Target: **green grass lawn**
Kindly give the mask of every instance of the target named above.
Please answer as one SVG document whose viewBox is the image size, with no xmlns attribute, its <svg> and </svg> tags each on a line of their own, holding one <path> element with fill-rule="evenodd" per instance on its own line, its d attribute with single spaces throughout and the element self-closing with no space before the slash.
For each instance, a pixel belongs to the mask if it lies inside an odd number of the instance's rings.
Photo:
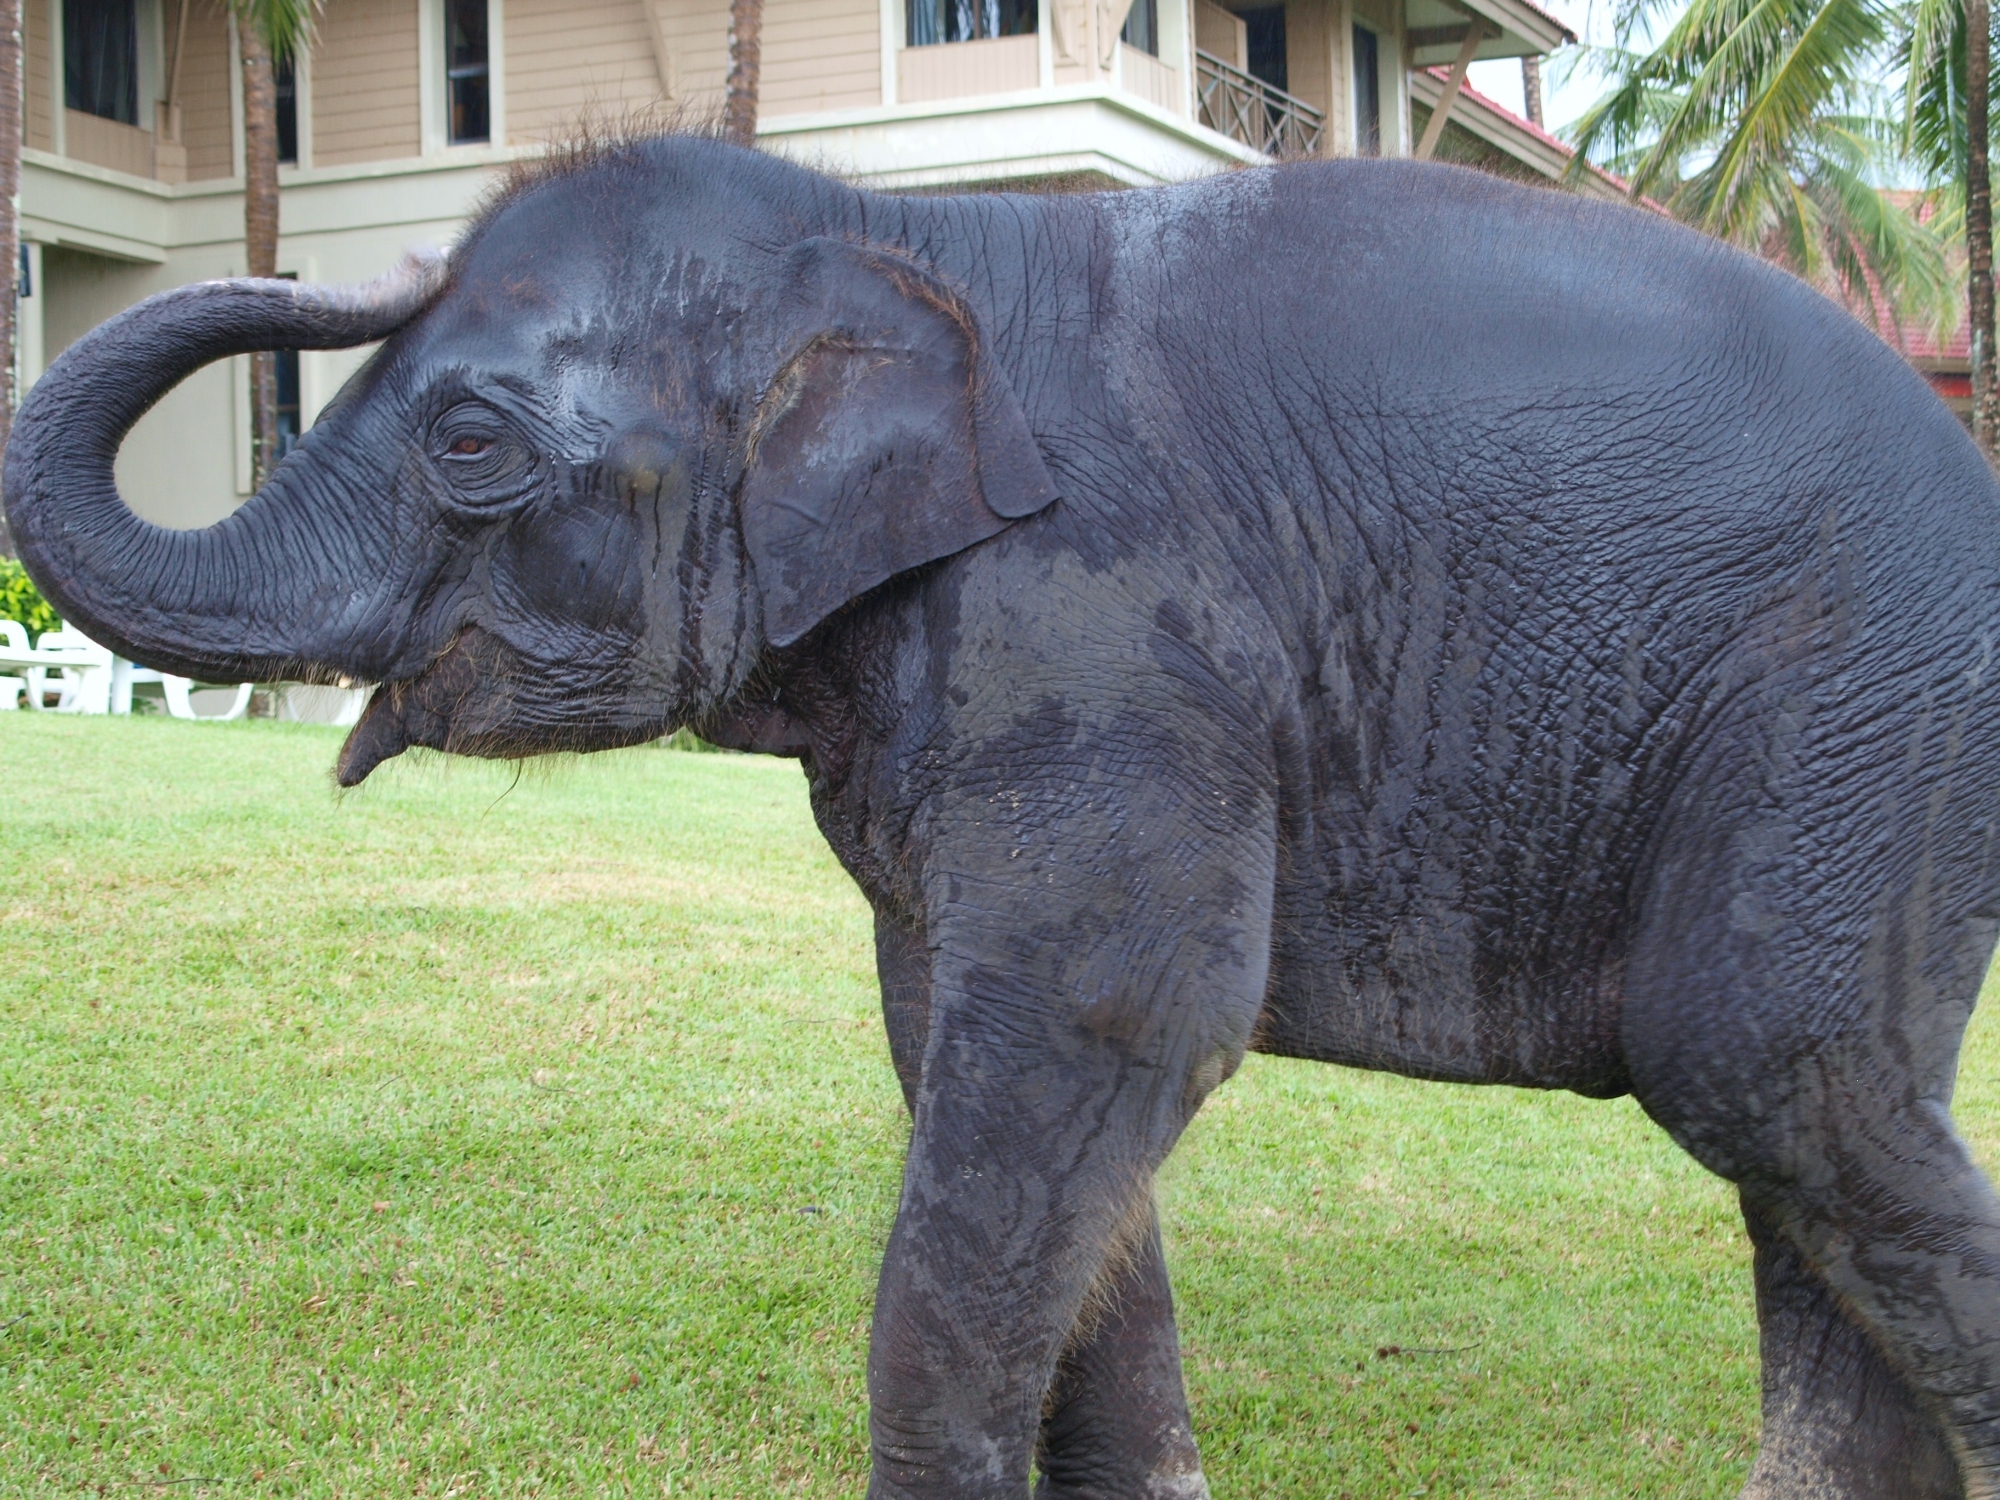
<svg viewBox="0 0 2000 1500">
<path fill-rule="evenodd" d="M 353 795 L 330 790 L 336 733 L 304 727 L 73 719 L 0 716 L 0 935 L 0 1493 L 360 1495 L 858 1495 L 865 1484 L 864 1342 L 876 1261 L 892 1213 L 905 1128 L 876 1011 L 865 908 L 814 833 L 794 765 L 647 749 L 514 772 L 465 762 L 392 763 Z M 1631 1104 L 1421 1083 L 1253 1058 L 1196 1120 L 1161 1184 L 1198 1431 L 1216 1496 L 1733 1495 L 1758 1430 L 1748 1248 L 1728 1190 L 1680 1156 Z M 2000 1029 L 1982 1012 L 1961 1084 L 1959 1116 L 1989 1159 L 2000 1140 Z"/>
</svg>

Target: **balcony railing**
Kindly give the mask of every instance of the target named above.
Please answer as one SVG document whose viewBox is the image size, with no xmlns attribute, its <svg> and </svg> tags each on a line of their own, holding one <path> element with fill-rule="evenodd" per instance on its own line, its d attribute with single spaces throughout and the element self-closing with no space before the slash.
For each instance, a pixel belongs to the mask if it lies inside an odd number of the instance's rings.
<svg viewBox="0 0 2000 1500">
<path fill-rule="evenodd" d="M 1281 158 L 1317 155 L 1324 131 L 1324 113 L 1204 50 L 1195 50 L 1200 123 L 1267 156 Z"/>
</svg>

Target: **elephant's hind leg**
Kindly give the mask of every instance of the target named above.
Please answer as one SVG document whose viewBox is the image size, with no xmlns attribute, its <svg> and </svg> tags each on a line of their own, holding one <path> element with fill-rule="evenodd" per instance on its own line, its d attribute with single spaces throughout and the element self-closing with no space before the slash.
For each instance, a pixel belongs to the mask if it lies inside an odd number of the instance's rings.
<svg viewBox="0 0 2000 1500">
<path fill-rule="evenodd" d="M 1701 1064 L 1683 1052 L 1678 1077 L 1660 1078 L 1657 1056 L 1633 1075 L 1641 1102 L 1705 1165 L 1737 1183 L 1759 1245 L 1759 1285 L 1767 1412 L 1774 1418 L 1748 1494 L 1787 1500 L 1908 1500 L 1958 1492 L 1932 1488 L 1937 1448 L 1906 1438 L 1929 1415 L 1942 1430 L 1967 1500 L 2000 1498 L 2000 1204 L 1954 1131 L 1943 1103 L 1922 1093 L 1908 1076 L 1907 1035 L 1887 1039 L 1851 1022 L 1846 1037 L 1821 1043 L 1788 1071 L 1770 1066 L 1750 1025 L 1733 1051 L 1716 1047 Z"/>
<path fill-rule="evenodd" d="M 1824 1494 L 1891 1500 L 1959 1491 L 1928 1489 L 1937 1450 L 1906 1441 L 1910 1425 L 1939 1424 L 1968 1500 L 2000 1497 L 2000 1205 L 1957 1137 L 1941 1104 L 1918 1100 L 1888 1111 L 1851 1096 L 1834 1106 L 1847 1118 L 1819 1117 L 1802 1135 L 1825 1155 L 1782 1174 L 1755 1173 L 1741 1180 L 1746 1208 L 1821 1287 L 1819 1316 L 1784 1326 L 1805 1291 L 1767 1311 L 1767 1377 L 1809 1406 L 1787 1410 L 1776 1437 L 1795 1441 L 1758 1467 L 1771 1495 L 1808 1497 Z M 1871 1386 L 1898 1394 L 1857 1424 L 1844 1410 Z M 1846 1489 L 1816 1488 L 1820 1468 L 1837 1460 L 1847 1468 Z M 1844 1378 L 1828 1356 L 1848 1355 Z M 1847 1437 L 1836 1443 L 1830 1432 L 1847 1420 Z M 1832 1341 L 1823 1355 L 1814 1340 Z"/>
<path fill-rule="evenodd" d="M 1937 1495 L 1938 1445 L 1921 1436 L 1934 1421 L 1968 1500 L 2000 1498 L 2000 1202 L 1954 1129 L 1948 1110 L 1961 1038 L 1994 946 L 1994 780 L 1967 751 L 1958 776 L 1935 787 L 1815 778 L 1760 787 L 1751 774 L 1769 765 L 1722 766 L 1687 790 L 1690 815 L 1664 843 L 1625 969 L 1624 1044 L 1635 1096 L 1702 1164 L 1738 1185 L 1756 1239 L 1769 1427 L 1750 1495 L 1894 1500 Z"/>
<path fill-rule="evenodd" d="M 1743 1492 L 1744 1500 L 1874 1500 L 1892 1495 L 1903 1500 L 1959 1500 L 1963 1490 L 1948 1439 L 1932 1408 L 1887 1361 L 1870 1336 L 1783 1234 L 1746 1202 L 1744 1219 L 1755 1249 L 1755 1277 L 1763 1373 L 1763 1434 L 1758 1458 Z"/>
</svg>

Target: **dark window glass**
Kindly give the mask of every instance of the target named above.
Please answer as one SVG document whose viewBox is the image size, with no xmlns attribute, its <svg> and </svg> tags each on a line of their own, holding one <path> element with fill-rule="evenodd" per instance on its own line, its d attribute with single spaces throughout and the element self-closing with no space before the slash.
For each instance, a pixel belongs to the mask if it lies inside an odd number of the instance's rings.
<svg viewBox="0 0 2000 1500">
<path fill-rule="evenodd" d="M 1280 90 L 1288 90 L 1287 50 L 1285 25 L 1286 7 L 1282 5 L 1268 5 L 1252 8 L 1234 8 L 1234 13 L 1246 23 L 1247 72 Z"/>
<path fill-rule="evenodd" d="M 1135 0 L 1120 35 L 1121 39 L 1135 49 L 1157 57 L 1160 51 L 1158 12 L 1158 0 Z"/>
<path fill-rule="evenodd" d="M 138 125 L 136 0 L 63 0 L 65 102 L 68 108 L 131 125 Z"/>
<path fill-rule="evenodd" d="M 276 123 L 278 143 L 278 159 L 283 163 L 295 164 L 299 161 L 297 95 L 295 60 L 288 56 L 276 67 Z"/>
<path fill-rule="evenodd" d="M 446 0 L 446 57 L 449 117 L 449 141 L 454 144 L 490 141 L 490 112 L 487 7 L 485 0 Z"/>
<path fill-rule="evenodd" d="M 276 442 L 272 462 L 280 461 L 298 445 L 302 432 L 300 388 L 300 357 L 297 349 L 273 350 L 276 392 Z M 296 280 L 296 273 L 280 273 L 279 279 Z"/>
<path fill-rule="evenodd" d="M 1037 0 L 906 0 L 907 45 L 914 46 L 1031 34 L 1037 30 Z"/>
<path fill-rule="evenodd" d="M 1381 152 L 1381 113 L 1377 34 L 1356 24 L 1353 29 L 1353 57 L 1357 155 L 1379 156 Z"/>
<path fill-rule="evenodd" d="M 275 459 L 281 459 L 296 447 L 302 434 L 300 391 L 300 358 L 297 349 L 275 351 L 277 402 L 277 437 Z"/>
</svg>

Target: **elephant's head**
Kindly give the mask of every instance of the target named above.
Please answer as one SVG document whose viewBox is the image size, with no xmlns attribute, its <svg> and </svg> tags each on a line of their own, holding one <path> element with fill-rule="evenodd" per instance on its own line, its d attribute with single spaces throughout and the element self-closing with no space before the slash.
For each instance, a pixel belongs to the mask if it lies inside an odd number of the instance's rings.
<svg viewBox="0 0 2000 1500">
<path fill-rule="evenodd" d="M 349 785 L 410 744 L 497 757 L 633 743 L 717 713 L 752 680 L 759 662 L 892 576 L 963 550 L 1051 502 L 1054 493 L 1020 406 L 964 297 L 920 260 L 840 233 L 842 188 L 719 144 L 683 139 L 632 145 L 518 188 L 475 224 L 449 262 L 417 261 L 358 291 L 251 279 L 186 286 L 142 302 L 81 339 L 55 362 L 24 405 L 5 459 L 6 511 L 24 562 L 50 599 L 92 636 L 137 661 L 212 680 L 363 678 L 383 684 L 343 752 L 338 775 Z M 173 531 L 139 520 L 116 493 L 112 461 L 125 432 L 175 383 L 206 362 L 250 350 L 348 346 L 388 338 L 252 500 L 207 530 Z"/>
</svg>

